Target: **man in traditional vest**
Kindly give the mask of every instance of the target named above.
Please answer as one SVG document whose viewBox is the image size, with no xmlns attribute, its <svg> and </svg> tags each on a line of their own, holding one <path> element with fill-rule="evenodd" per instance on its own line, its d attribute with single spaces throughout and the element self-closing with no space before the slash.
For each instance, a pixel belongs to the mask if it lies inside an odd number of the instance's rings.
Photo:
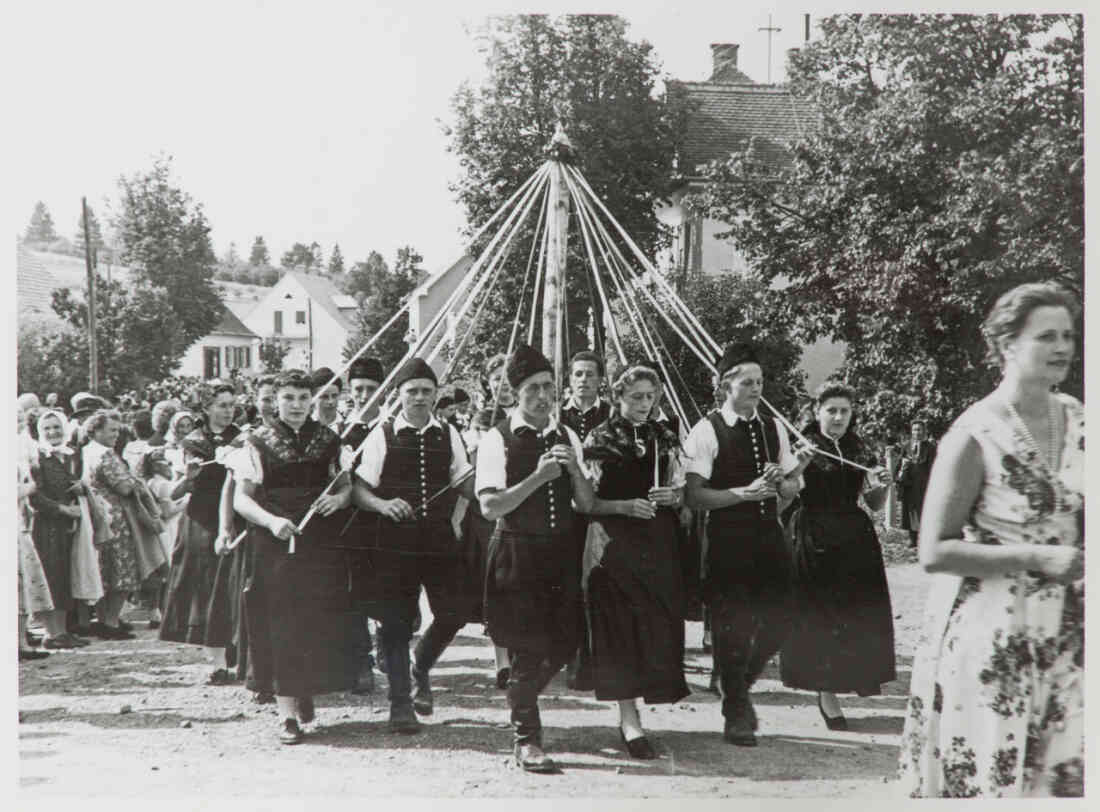
<svg viewBox="0 0 1100 812">
<path fill-rule="evenodd" d="M 724 738 L 733 745 L 754 746 L 757 721 L 748 690 L 783 643 L 790 621 L 792 561 L 778 522 L 777 499 L 791 500 L 801 488 L 801 473 L 813 453 L 805 448 L 794 454 L 785 428 L 773 418 L 765 418 L 758 413 L 764 377 L 754 348 L 744 343 L 728 347 L 718 365 L 718 385 L 724 398 L 722 406 L 695 425 L 685 444 L 687 462 L 686 495 L 692 507 L 709 511 L 707 563 L 704 596 L 711 611 L 715 661 L 723 699 Z"/>
<path fill-rule="evenodd" d="M 581 602 L 580 569 L 575 553 L 574 514 L 592 509 L 593 490 L 583 471 L 581 443 L 574 431 L 557 424 L 552 415 L 556 397 L 553 366 L 541 353 L 524 344 L 513 352 L 506 365 L 508 381 L 518 400 L 515 411 L 482 436 L 478 451 L 476 488 L 484 517 L 497 521 L 490 547 L 486 579 L 484 614 L 487 630 L 496 645 L 510 649 L 511 667 L 507 690 L 515 739 L 515 763 L 530 772 L 554 772 L 558 768 L 542 750 L 538 695 L 577 649 Z"/>
<path fill-rule="evenodd" d="M 561 410 L 561 423 L 574 431 L 583 444 L 592 430 L 607 420 L 611 412 L 610 404 L 599 397 L 605 374 L 605 360 L 592 350 L 580 350 L 570 358 L 568 383 L 571 397 Z M 584 645 L 567 665 L 567 687 L 574 690 L 586 691 L 595 689 L 591 674 L 591 665 Z M 587 526 L 587 522 L 581 518 L 576 524 L 577 557 L 579 562 L 583 557 Z M 582 616 L 581 640 L 584 639 L 584 620 Z"/>
<path fill-rule="evenodd" d="M 377 521 L 375 514 L 355 509 L 353 517 L 343 535 L 350 549 L 353 604 L 361 611 L 363 637 L 360 645 L 358 682 L 352 693 L 369 696 L 374 690 L 374 667 L 373 644 L 367 610 L 369 598 L 369 548 L 373 546 Z M 380 406 L 377 402 L 364 412 L 363 408 L 379 388 L 386 376 L 380 360 L 373 358 L 362 358 L 353 361 L 348 370 L 348 387 L 353 403 L 348 418 L 350 426 L 343 438 L 344 446 L 354 454 L 359 450 L 380 415 Z M 361 452 L 353 457 L 349 468 L 354 471 L 361 461 Z"/>
<path fill-rule="evenodd" d="M 477 585 L 469 582 L 450 520 L 459 493 L 473 498 L 472 470 L 457 430 L 433 417 L 438 378 L 426 361 L 412 357 L 394 378 L 401 404 L 401 413 L 370 430 L 356 474 L 353 503 L 378 515 L 374 548 L 370 552 L 372 579 L 369 613 L 381 621 L 380 646 L 389 680 L 390 726 L 397 733 L 415 733 L 420 727 L 415 713 L 430 714 L 433 706 L 429 670 L 472 613 L 471 605 L 477 596 Z M 408 649 L 421 586 L 426 592 L 434 619 L 416 646 L 414 666 L 410 669 Z"/>
<path fill-rule="evenodd" d="M 311 380 L 316 399 L 313 417 L 318 422 L 330 428 L 339 436 L 343 429 L 343 422 L 339 413 L 339 403 L 342 386 L 342 380 L 334 374 L 332 370 L 327 367 L 320 367 L 311 373 Z"/>
</svg>

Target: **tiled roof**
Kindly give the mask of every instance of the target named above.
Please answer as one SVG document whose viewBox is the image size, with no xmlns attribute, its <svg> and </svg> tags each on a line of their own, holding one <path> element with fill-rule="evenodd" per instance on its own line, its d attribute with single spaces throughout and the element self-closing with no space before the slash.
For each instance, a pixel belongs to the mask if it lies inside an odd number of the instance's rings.
<svg viewBox="0 0 1100 812">
<path fill-rule="evenodd" d="M 226 307 L 222 317 L 218 324 L 212 329 L 211 334 L 222 335 L 242 336 L 252 338 L 257 338 L 259 337 L 242 322 L 232 310 Z"/>
<path fill-rule="evenodd" d="M 17 246 L 17 295 L 18 313 L 20 317 L 51 317 L 55 315 L 51 307 L 52 293 L 59 285 L 42 260 L 24 247 Z"/>
<path fill-rule="evenodd" d="M 814 122 L 814 111 L 810 103 L 793 95 L 785 85 L 738 84 L 719 82 L 691 82 L 669 81 L 669 90 L 689 106 L 687 130 L 679 159 L 681 170 L 686 177 L 698 176 L 698 166 L 715 159 L 722 159 L 751 145 L 755 156 L 771 169 L 778 170 L 789 164 L 788 146 L 799 139 Z"/>
<path fill-rule="evenodd" d="M 287 271 L 287 275 L 295 279 L 306 291 L 312 300 L 324 308 L 340 325 L 349 330 L 355 329 L 348 315 L 341 311 L 335 299 L 343 294 L 330 279 L 321 276 L 295 271 Z"/>
</svg>

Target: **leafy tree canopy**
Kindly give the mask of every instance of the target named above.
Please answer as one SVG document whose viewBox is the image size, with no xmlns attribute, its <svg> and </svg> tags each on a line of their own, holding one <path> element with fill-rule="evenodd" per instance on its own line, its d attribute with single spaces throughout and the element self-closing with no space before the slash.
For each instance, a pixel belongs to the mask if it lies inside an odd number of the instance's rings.
<svg viewBox="0 0 1100 812">
<path fill-rule="evenodd" d="M 24 240 L 33 243 L 48 243 L 56 240 L 59 236 L 56 232 L 52 218 L 46 206 L 41 200 L 36 203 L 29 222 L 24 233 Z"/>
<path fill-rule="evenodd" d="M 995 384 L 995 373 L 984 364 L 979 326 L 993 301 L 1008 288 L 1025 281 L 1056 280 L 1080 295 L 1083 290 L 1083 20 L 1073 15 L 842 15 L 821 20 L 822 36 L 792 57 L 790 72 L 792 91 L 814 101 L 820 120 L 794 148 L 791 166 L 777 177 L 751 160 L 751 149 L 709 167 L 709 185 L 696 202 L 712 217 L 730 224 L 729 235 L 766 283 L 783 283 L 787 319 L 803 341 L 826 335 L 849 344 L 845 374 L 862 394 L 864 430 L 895 437 L 921 412 L 937 431 Z M 1079 373 L 1066 389 L 1081 394 Z"/>
<path fill-rule="evenodd" d="M 345 359 L 350 357 L 382 327 L 401 306 L 426 275 L 421 266 L 423 258 L 413 247 L 405 246 L 398 250 L 393 270 L 389 270 L 385 261 L 378 253 L 372 251 L 365 263 L 357 263 L 349 273 L 349 285 L 356 285 L 345 290 L 351 295 L 355 295 L 360 304 L 355 316 L 355 329 L 349 336 L 343 352 Z M 407 316 L 396 321 L 368 351 L 369 355 L 380 359 L 388 371 L 401 360 L 409 349 L 405 339 L 409 326 Z"/>
<path fill-rule="evenodd" d="M 133 269 L 135 282 L 161 289 L 167 293 L 167 300 L 183 337 L 183 348 L 208 333 L 218 323 L 223 307 L 212 282 L 216 260 L 210 236 L 210 228 L 201 205 L 175 184 L 171 174 L 171 157 L 162 156 L 157 158 L 149 171 L 119 178 L 120 210 L 113 223 L 121 249 L 120 261 Z"/>
<path fill-rule="evenodd" d="M 270 264 L 270 257 L 269 250 L 263 236 L 257 235 L 255 238 L 250 251 L 249 260 L 249 264 L 253 266 L 260 266 Z"/>
<path fill-rule="evenodd" d="M 577 151 L 576 162 L 593 188 L 636 241 L 650 256 L 668 237 L 656 217 L 655 205 L 674 189 L 673 157 L 683 122 L 682 111 L 657 92 L 659 66 L 650 43 L 629 39 L 625 20 L 613 15 L 574 15 L 552 18 L 540 14 L 492 18 L 479 33 L 487 53 L 488 76 L 478 88 L 463 83 L 452 99 L 453 123 L 445 131 L 464 173 L 451 187 L 465 208 L 471 231 L 487 221 L 522 183 L 541 165 L 559 119 Z M 523 297 L 521 288 L 536 217 L 531 218 L 526 233 L 517 239 L 493 298 L 479 322 L 466 359 L 458 365 L 458 376 L 475 377 L 469 371 L 486 356 L 504 350 L 520 300 L 530 301 L 531 289 Z M 570 351 L 587 346 L 588 311 L 592 303 L 584 271 L 587 262 L 578 232 L 573 227 L 570 242 L 567 321 Z"/>
</svg>

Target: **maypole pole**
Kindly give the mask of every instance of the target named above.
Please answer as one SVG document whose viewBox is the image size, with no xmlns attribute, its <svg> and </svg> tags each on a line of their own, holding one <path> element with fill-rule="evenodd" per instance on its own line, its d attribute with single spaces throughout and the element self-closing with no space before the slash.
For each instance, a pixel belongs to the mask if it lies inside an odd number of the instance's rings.
<svg viewBox="0 0 1100 812">
<path fill-rule="evenodd" d="M 547 150 L 551 165 L 549 199 L 546 224 L 548 239 L 543 296 L 542 331 L 542 352 L 554 365 L 556 385 L 562 385 L 564 364 L 563 353 L 563 337 L 558 333 L 567 258 L 570 197 L 565 180 L 565 164 L 571 162 L 574 154 L 573 147 L 560 121 Z"/>
</svg>

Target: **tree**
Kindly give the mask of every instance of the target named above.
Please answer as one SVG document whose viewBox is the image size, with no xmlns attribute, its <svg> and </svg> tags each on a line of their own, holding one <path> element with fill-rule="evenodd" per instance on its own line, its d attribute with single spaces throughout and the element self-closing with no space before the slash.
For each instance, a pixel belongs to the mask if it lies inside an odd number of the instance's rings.
<svg viewBox="0 0 1100 812">
<path fill-rule="evenodd" d="M 58 239 L 52 218 L 43 201 L 38 201 L 35 205 L 32 215 L 24 234 L 24 241 L 31 243 L 48 243 Z"/>
<path fill-rule="evenodd" d="M 105 245 L 100 225 L 91 206 L 87 206 L 87 213 L 88 231 L 91 236 L 91 246 L 93 258 Z M 76 232 L 74 238 L 74 249 L 83 257 L 86 243 L 84 219 L 82 215 L 78 220 Z"/>
<path fill-rule="evenodd" d="M 230 268 L 234 268 L 240 264 L 240 257 L 237 250 L 236 243 L 231 241 L 225 254 L 221 260 L 222 264 Z"/>
<path fill-rule="evenodd" d="M 344 261 L 338 244 L 335 244 L 329 261 L 328 270 L 329 275 L 334 276 L 340 275 L 344 273 Z"/>
<path fill-rule="evenodd" d="M 822 37 L 791 58 L 791 89 L 815 102 L 820 122 L 794 147 L 791 167 L 777 175 L 754 161 L 749 149 L 709 168 L 709 185 L 699 201 L 711 216 L 730 224 L 729 235 L 766 282 L 783 281 L 788 318 L 806 341 L 825 335 L 849 344 L 845 375 L 862 392 L 862 425 L 883 439 L 897 434 L 922 411 L 936 432 L 995 384 L 995 373 L 984 362 L 980 323 L 996 297 L 1020 282 L 1054 279 L 1080 295 L 1083 290 L 1083 21 L 1077 16 L 847 15 L 822 19 Z M 1080 374 L 1065 388 L 1081 393 Z"/>
<path fill-rule="evenodd" d="M 722 348 L 733 342 L 750 342 L 757 347 L 765 375 L 764 395 L 773 406 L 786 416 L 796 414 L 801 400 L 805 397 L 805 373 L 798 367 L 802 349 L 793 338 L 786 314 L 772 291 L 758 280 L 736 274 L 724 274 L 716 276 L 698 276 L 690 280 L 683 297 L 686 304 L 708 332 Z M 700 419 L 716 404 L 713 376 L 705 366 L 647 304 L 643 311 L 651 328 L 657 332 L 672 357 L 672 362 L 662 356 L 671 377 L 673 386 L 679 394 L 690 422 Z M 624 335 L 624 352 L 629 362 L 647 357 L 634 332 Z M 629 324 L 629 316 L 616 310 L 616 321 L 621 325 Z"/>
<path fill-rule="evenodd" d="M 378 290 L 389 271 L 388 265 L 383 257 L 377 252 L 371 250 L 365 262 L 358 262 L 353 265 L 344 282 L 344 292 L 360 301 L 371 296 Z"/>
<path fill-rule="evenodd" d="M 140 279 L 125 288 L 115 279 L 109 283 L 97 274 L 96 293 L 96 332 L 99 381 L 108 392 L 139 388 L 149 381 L 162 379 L 170 375 L 190 342 L 185 337 L 168 293 Z M 63 389 L 82 388 L 87 379 L 89 364 L 87 340 L 88 326 L 87 290 L 83 290 L 79 298 L 75 298 L 69 288 L 61 288 L 52 293 L 52 309 L 72 328 L 61 333 L 47 352 L 48 357 L 62 369 Z M 222 310 L 220 303 L 216 316 L 220 318 Z"/>
<path fill-rule="evenodd" d="M 114 223 L 121 250 L 120 261 L 132 266 L 135 283 L 144 283 L 164 291 L 184 338 L 184 347 L 210 332 L 220 318 L 222 303 L 212 283 L 216 260 L 203 207 L 172 182 L 170 157 L 162 156 L 156 159 L 151 170 L 119 179 L 120 211 Z"/>
<path fill-rule="evenodd" d="M 660 74 L 651 44 L 628 39 L 626 21 L 613 15 L 576 15 L 554 18 L 538 15 L 491 18 L 481 35 L 486 47 L 488 76 L 478 89 L 464 83 L 452 98 L 453 125 L 446 129 L 450 150 L 458 156 L 464 173 L 451 187 L 465 208 L 471 232 L 486 221 L 541 164 L 559 118 L 577 151 L 577 164 L 593 188 L 645 252 L 651 257 L 669 236 L 656 217 L 655 205 L 675 189 L 674 157 L 683 126 L 683 113 L 655 88 Z M 491 303 L 486 308 L 462 371 L 504 348 L 519 304 L 534 217 L 525 235 L 519 238 Z M 591 299 L 582 269 L 588 267 L 583 246 L 575 232 L 570 241 L 568 292 L 568 346 L 572 351 L 587 345 L 585 335 Z M 474 250 L 475 255 L 487 242 L 488 234 Z"/>
<path fill-rule="evenodd" d="M 249 260 L 249 264 L 253 266 L 267 266 L 270 262 L 270 257 L 268 248 L 263 237 L 259 235 L 255 237 L 250 253 Z"/>
<path fill-rule="evenodd" d="M 261 343 L 258 354 L 265 373 L 275 373 L 281 371 L 285 359 L 291 348 L 289 342 L 276 339 L 264 339 Z"/>
<path fill-rule="evenodd" d="M 315 259 L 314 254 L 311 248 L 300 242 L 295 242 L 291 248 L 282 257 L 280 262 L 283 268 L 292 269 L 298 267 L 302 267 L 307 271 L 314 265 Z"/>
<path fill-rule="evenodd" d="M 369 294 L 360 288 L 358 292 L 359 307 L 355 316 L 355 329 L 344 346 L 344 358 L 349 358 L 385 324 L 408 298 L 409 294 L 420 284 L 426 273 L 419 267 L 422 260 L 421 255 L 409 245 L 398 249 L 394 270 L 389 271 L 384 260 L 375 252 L 371 252 L 366 263 L 357 263 L 355 268 L 363 267 L 358 278 L 369 288 Z M 371 348 L 370 355 L 381 360 L 384 368 L 390 369 L 404 357 L 408 350 L 405 337 L 409 328 L 407 316 L 397 320 Z"/>
<path fill-rule="evenodd" d="M 311 243 L 309 248 L 312 259 L 309 267 L 314 267 L 320 269 L 324 269 L 324 262 L 322 249 L 318 243 L 315 241 Z"/>
</svg>

